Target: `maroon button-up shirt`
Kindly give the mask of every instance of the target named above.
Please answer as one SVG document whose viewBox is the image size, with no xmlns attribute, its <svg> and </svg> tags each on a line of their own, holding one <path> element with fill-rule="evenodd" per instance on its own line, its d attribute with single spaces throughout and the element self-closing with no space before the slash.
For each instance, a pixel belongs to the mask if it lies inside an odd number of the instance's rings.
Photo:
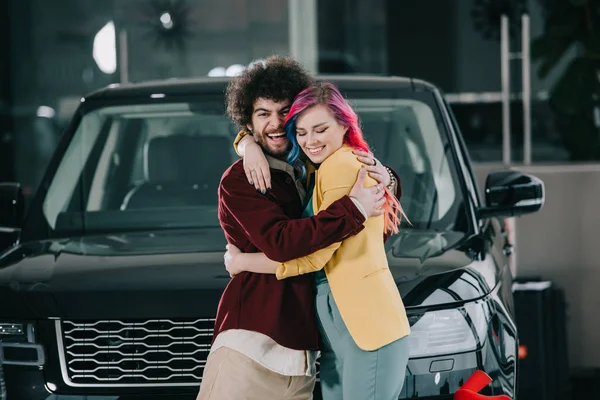
<svg viewBox="0 0 600 400">
<path fill-rule="evenodd" d="M 263 252 L 274 261 L 286 261 L 305 256 L 356 233 L 363 229 L 364 217 L 347 195 L 334 203 L 327 209 L 310 218 L 300 218 L 303 210 L 303 205 L 294 180 L 290 174 L 281 169 L 271 168 L 271 189 L 264 196 L 249 184 L 243 169 L 243 160 L 238 160 L 223 175 L 219 189 L 219 219 L 227 240 L 246 253 Z M 313 279 L 310 274 L 278 281 L 275 275 L 244 272 L 234 277 L 227 286 L 221 298 L 217 312 L 213 340 L 220 332 L 230 329 L 243 329 L 258 332 L 268 336 L 282 346 L 297 350 L 318 350 L 318 331 L 314 304 Z M 271 165 L 275 162 L 285 162 L 271 159 Z"/>
</svg>

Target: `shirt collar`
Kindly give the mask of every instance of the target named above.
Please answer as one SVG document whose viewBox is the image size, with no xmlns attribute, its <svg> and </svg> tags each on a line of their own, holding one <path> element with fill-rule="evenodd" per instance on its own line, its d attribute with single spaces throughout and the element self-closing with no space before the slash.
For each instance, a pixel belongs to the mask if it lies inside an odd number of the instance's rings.
<svg viewBox="0 0 600 400">
<path fill-rule="evenodd" d="M 295 178 L 294 168 L 291 165 L 284 161 L 276 158 L 269 155 L 265 155 L 268 162 L 270 168 L 280 170 L 285 172 L 291 175 L 291 176 Z"/>
<path fill-rule="evenodd" d="M 306 194 L 306 189 L 304 186 L 304 182 L 296 177 L 295 169 L 291 165 L 284 161 L 273 157 L 268 155 L 265 156 L 267 160 L 270 168 L 283 171 L 285 172 L 294 180 L 296 188 L 301 200 L 304 201 Z"/>
</svg>

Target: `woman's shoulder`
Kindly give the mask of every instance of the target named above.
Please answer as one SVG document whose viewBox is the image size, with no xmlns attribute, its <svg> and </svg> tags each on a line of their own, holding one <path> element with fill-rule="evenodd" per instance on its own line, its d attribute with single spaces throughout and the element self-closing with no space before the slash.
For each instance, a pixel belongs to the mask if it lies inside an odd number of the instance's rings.
<svg viewBox="0 0 600 400">
<path fill-rule="evenodd" d="M 327 158 L 319 167 L 317 176 L 323 187 L 335 187 L 353 185 L 356 179 L 357 174 L 360 169 L 362 164 L 352 152 L 352 148 L 344 146 Z"/>
<path fill-rule="evenodd" d="M 358 161 L 357 156 L 352 153 L 353 149 L 350 147 L 344 145 L 330 156 L 323 162 L 319 168 L 319 171 L 332 171 L 339 172 L 340 167 L 343 169 L 356 170 L 360 169 L 361 165 L 360 161 Z"/>
</svg>

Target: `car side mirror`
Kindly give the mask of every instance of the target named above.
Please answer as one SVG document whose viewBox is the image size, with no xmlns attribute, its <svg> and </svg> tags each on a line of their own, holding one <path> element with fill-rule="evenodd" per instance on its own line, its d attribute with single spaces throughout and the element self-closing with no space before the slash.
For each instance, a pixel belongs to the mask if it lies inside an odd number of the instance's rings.
<svg viewBox="0 0 600 400">
<path fill-rule="evenodd" d="M 515 171 L 502 171 L 489 174 L 486 180 L 485 189 L 485 206 L 478 209 L 479 218 L 500 217 L 507 217 L 523 215 L 539 211 L 543 206 L 545 199 L 544 185 L 543 181 L 534 176 Z"/>
<path fill-rule="evenodd" d="M 0 183 L 0 230 L 8 231 L 9 230 L 13 231 L 20 230 L 24 214 L 24 206 L 25 202 L 22 189 L 20 183 Z"/>
</svg>

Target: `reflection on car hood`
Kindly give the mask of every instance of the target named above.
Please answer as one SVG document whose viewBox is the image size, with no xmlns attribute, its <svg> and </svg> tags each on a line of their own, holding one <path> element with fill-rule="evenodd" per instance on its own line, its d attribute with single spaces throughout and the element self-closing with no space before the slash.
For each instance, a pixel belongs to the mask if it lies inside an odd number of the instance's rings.
<svg viewBox="0 0 600 400">
<path fill-rule="evenodd" d="M 164 293 L 187 293 L 210 292 L 216 300 L 230 279 L 223 265 L 223 254 L 226 242 L 221 229 L 143 232 L 49 240 L 22 244 L 0 257 L 0 288 L 10 288 L 27 296 L 30 303 L 42 314 L 50 314 L 55 300 L 63 306 L 79 293 Z M 415 307 L 475 299 L 484 296 L 496 285 L 497 271 L 491 257 L 475 261 L 458 248 L 465 235 L 457 232 L 431 232 L 407 229 L 389 239 L 386 246 L 390 268 L 407 307 Z"/>
<path fill-rule="evenodd" d="M 186 318 L 201 315 L 209 318 L 214 315 L 221 293 L 231 279 L 223 264 L 223 254 L 226 244 L 222 231 L 217 229 L 208 231 L 162 231 L 50 240 L 20 244 L 0 258 L 0 299 L 19 297 L 39 316 L 77 319 L 144 318 Z"/>
<path fill-rule="evenodd" d="M 102 256 L 135 255 L 210 252 L 223 252 L 227 244 L 221 227 L 192 230 L 161 230 L 153 232 L 143 232 L 81 237 L 54 242 L 51 246 L 54 250 L 66 253 L 93 256 Z"/>
<path fill-rule="evenodd" d="M 465 234 L 461 232 L 448 231 L 442 232 L 409 229 L 405 229 L 390 238 L 386 244 L 386 248 L 391 250 L 391 255 L 395 258 L 405 258 L 418 259 L 422 262 L 428 258 L 438 256 L 448 249 L 456 246 L 461 240 L 465 238 Z"/>
<path fill-rule="evenodd" d="M 408 307 L 430 306 L 448 303 L 473 300 L 487 295 L 497 284 L 499 271 L 492 257 L 488 256 L 481 259 L 475 259 L 461 247 L 466 239 L 464 232 L 441 232 L 406 229 L 390 238 L 386 244 L 386 248 L 389 266 L 402 295 L 404 303 Z"/>
<path fill-rule="evenodd" d="M 138 287 L 148 284 L 164 274 L 172 275 L 180 269 L 185 269 L 191 265 L 202 266 L 206 270 L 209 265 L 216 264 L 220 266 L 220 275 L 228 275 L 223 266 L 223 258 L 226 242 L 221 229 L 210 230 L 145 232 L 48 240 L 22 244 L 0 258 L 0 284 L 9 279 L 16 283 L 33 283 L 56 282 L 55 278 L 62 276 L 63 278 L 76 276 L 83 281 L 79 284 L 97 286 L 98 281 L 93 279 L 97 273 L 97 279 L 101 281 L 110 281 L 120 276 L 119 285 L 126 285 L 126 277 L 133 275 L 137 278 L 131 284 Z M 139 276 L 143 271 L 148 272 L 153 271 L 153 277 Z M 207 274 L 206 279 L 212 278 Z M 183 274 L 185 280 L 187 272 Z"/>
</svg>

